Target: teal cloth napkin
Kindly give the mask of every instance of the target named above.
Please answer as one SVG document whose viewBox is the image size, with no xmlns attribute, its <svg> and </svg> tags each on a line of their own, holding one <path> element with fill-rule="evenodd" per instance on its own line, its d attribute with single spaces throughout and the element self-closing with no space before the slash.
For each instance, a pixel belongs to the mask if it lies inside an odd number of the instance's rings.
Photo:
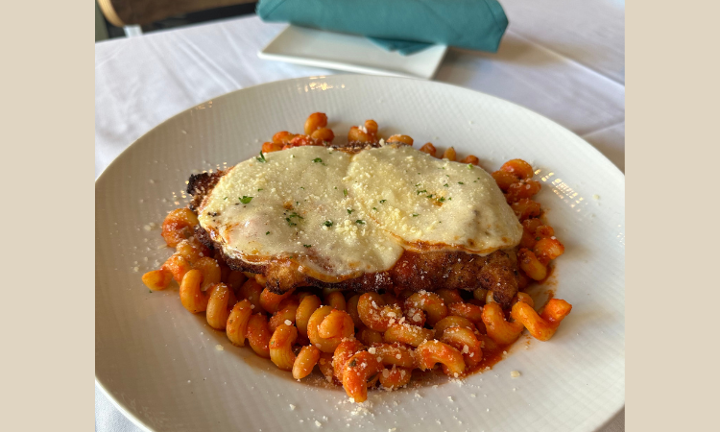
<svg viewBox="0 0 720 432">
<path fill-rule="evenodd" d="M 434 45 L 431 43 L 407 41 L 394 39 L 388 39 L 372 37 L 368 37 L 369 40 L 379 46 L 389 51 L 397 51 L 403 55 L 409 55 L 423 50 Z"/>
<path fill-rule="evenodd" d="M 387 49 L 411 53 L 435 43 L 470 49 L 495 52 L 508 24 L 507 18 L 500 4 L 495 0 L 260 0 L 255 11 L 266 22 L 287 22 L 300 26 L 367 36 L 375 43 Z"/>
</svg>

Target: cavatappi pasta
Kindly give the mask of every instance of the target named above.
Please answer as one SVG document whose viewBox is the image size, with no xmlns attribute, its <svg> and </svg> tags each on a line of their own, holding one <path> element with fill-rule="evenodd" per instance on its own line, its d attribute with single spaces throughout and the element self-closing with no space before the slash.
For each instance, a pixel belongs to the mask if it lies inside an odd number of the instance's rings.
<svg viewBox="0 0 720 432">
<path fill-rule="evenodd" d="M 515 297 L 509 310 L 503 310 L 487 290 L 464 291 L 443 289 L 437 291 L 357 293 L 307 287 L 277 295 L 266 289 L 264 276 L 232 271 L 224 262 L 220 253 L 212 251 L 192 235 L 199 219 L 189 208 L 179 208 L 169 213 L 162 224 L 162 236 L 175 253 L 158 269 L 144 274 L 142 280 L 151 291 L 162 290 L 177 282 L 181 304 L 191 313 L 204 313 L 211 328 L 225 332 L 235 346 L 248 346 L 259 356 L 267 358 L 280 369 L 290 371 L 295 379 L 303 380 L 317 367 L 327 380 L 341 386 L 357 403 L 366 400 L 368 388 L 398 389 L 411 383 L 414 370 L 426 371 L 437 368 L 450 377 L 458 378 L 491 366 L 525 329 L 538 340 L 549 340 L 572 307 L 567 301 L 552 298 L 537 312 L 530 296 L 524 292 L 531 282 L 547 279 L 549 263 L 564 253 L 564 246 L 555 236 L 554 230 L 541 219 L 541 205 L 532 199 L 541 189 L 531 165 L 520 159 L 513 159 L 491 174 L 524 228 L 517 252 L 519 293 Z M 262 145 L 261 153 L 269 153 L 299 146 L 321 146 L 330 144 L 335 136 L 324 113 L 314 113 L 307 118 L 303 135 L 280 131 Z M 361 126 L 353 126 L 348 133 L 348 141 L 376 143 L 382 139 L 375 120 L 368 120 Z M 452 146 L 440 154 L 432 143 L 426 143 L 419 150 L 430 155 L 455 161 L 459 157 Z M 412 145 L 415 141 L 407 135 L 393 135 L 384 140 Z M 479 158 L 469 154 L 461 162 L 479 166 Z"/>
</svg>

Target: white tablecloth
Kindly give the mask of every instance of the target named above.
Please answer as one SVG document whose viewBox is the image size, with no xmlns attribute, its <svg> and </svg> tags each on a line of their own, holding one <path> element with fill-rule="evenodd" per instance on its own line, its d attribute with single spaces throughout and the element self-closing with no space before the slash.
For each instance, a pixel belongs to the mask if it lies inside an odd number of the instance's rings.
<svg viewBox="0 0 720 432">
<path fill-rule="evenodd" d="M 548 117 L 583 137 L 624 171 L 624 2 L 619 0 L 501 0 L 510 20 L 510 26 L 496 55 L 451 48 L 434 79 L 488 93 L 522 105 Z M 95 44 L 95 172 L 96 178 L 114 158 L 136 139 L 166 119 L 201 102 L 247 86 L 289 78 L 332 74 L 336 71 L 261 60 L 256 53 L 284 28 L 284 24 L 267 24 L 252 16 L 145 35 L 141 37 L 111 40 Z M 96 432 L 134 432 L 140 430 L 123 416 L 96 387 L 95 400 Z M 604 428 L 603 432 L 624 432 L 624 410 Z"/>
</svg>

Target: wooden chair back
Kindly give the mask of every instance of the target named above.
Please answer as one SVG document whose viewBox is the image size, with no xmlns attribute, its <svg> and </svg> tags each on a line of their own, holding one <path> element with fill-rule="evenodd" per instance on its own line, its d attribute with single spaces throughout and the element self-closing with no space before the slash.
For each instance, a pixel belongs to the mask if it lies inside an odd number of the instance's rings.
<svg viewBox="0 0 720 432">
<path fill-rule="evenodd" d="M 254 0 L 97 0 L 98 5 L 106 18 L 110 23 L 118 27 L 123 27 L 133 25 L 146 25 L 167 18 L 183 14 L 245 3 L 252 3 Z"/>
</svg>

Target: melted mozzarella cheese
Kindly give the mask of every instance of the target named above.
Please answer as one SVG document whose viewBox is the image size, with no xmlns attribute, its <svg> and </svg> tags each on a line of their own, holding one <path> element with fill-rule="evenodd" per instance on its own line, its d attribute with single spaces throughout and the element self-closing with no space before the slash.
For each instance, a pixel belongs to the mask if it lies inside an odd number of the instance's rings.
<svg viewBox="0 0 720 432">
<path fill-rule="evenodd" d="M 473 165 L 438 159 L 407 146 L 396 148 L 385 146 L 358 152 L 351 164 L 346 180 L 360 207 L 373 217 L 380 227 L 400 241 L 408 248 L 419 249 L 460 249 L 473 253 L 484 254 L 517 245 L 522 234 L 522 228 L 493 178 L 482 169 Z"/>
<path fill-rule="evenodd" d="M 236 165 L 223 176 L 199 208 L 199 222 L 222 247 L 228 256 L 259 264 L 278 258 L 292 259 L 300 264 L 300 271 L 328 283 L 390 269 L 406 249 L 428 249 L 463 250 L 473 253 L 483 254 L 518 245 L 522 232 L 522 228 L 491 176 L 478 167 L 437 159 L 406 146 L 369 149 L 352 154 L 320 147 L 306 146 L 265 154 L 265 160 L 254 158 Z"/>
<path fill-rule="evenodd" d="M 330 282 L 388 269 L 396 262 L 403 250 L 393 239 L 383 234 L 375 223 L 354 203 L 342 181 L 347 172 L 352 156 L 343 152 L 314 146 L 294 148 L 265 155 L 266 163 L 254 158 L 237 165 L 223 176 L 201 206 L 199 218 L 201 224 L 223 247 L 226 255 L 254 263 L 262 263 L 277 257 L 292 258 L 300 264 L 302 270 L 316 278 Z"/>
</svg>

